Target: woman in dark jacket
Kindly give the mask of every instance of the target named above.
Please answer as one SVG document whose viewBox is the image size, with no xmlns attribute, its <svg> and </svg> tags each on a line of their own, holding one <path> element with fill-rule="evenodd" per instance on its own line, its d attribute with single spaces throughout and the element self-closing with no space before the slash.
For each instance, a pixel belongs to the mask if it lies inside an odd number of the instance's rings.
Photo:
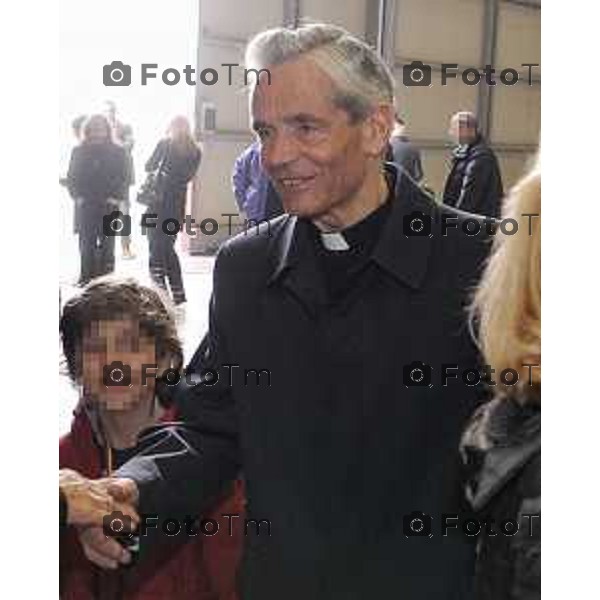
<svg viewBox="0 0 600 600">
<path fill-rule="evenodd" d="M 112 212 L 119 209 L 119 204 L 125 196 L 128 176 L 128 160 L 124 149 L 112 141 L 112 130 L 108 121 L 103 115 L 92 115 L 83 126 L 83 140 L 72 152 L 67 177 L 67 187 L 76 204 L 76 211 L 78 222 L 80 260 L 80 284 L 85 284 L 95 277 L 114 271 L 114 254 L 115 236 L 121 232 L 121 226 L 127 228 L 128 224 Z"/>
<path fill-rule="evenodd" d="M 174 118 L 170 124 L 167 137 L 159 142 L 146 165 L 146 172 L 158 171 L 158 180 L 160 184 L 161 197 L 158 206 L 152 207 L 147 212 L 157 214 L 156 227 L 148 229 L 149 247 L 149 266 L 153 281 L 165 289 L 168 279 L 174 303 L 180 305 L 186 301 L 180 263 L 174 246 L 178 231 L 184 224 L 187 187 L 197 170 L 201 159 L 201 151 L 192 136 L 189 122 L 183 115 Z M 166 223 L 166 219 L 175 219 L 180 227 L 172 223 Z M 165 233 L 163 226 L 169 229 L 173 228 L 173 233 Z"/>
<path fill-rule="evenodd" d="M 495 398 L 476 412 L 464 436 L 462 452 L 469 474 L 467 495 L 480 523 L 487 519 L 496 535 L 482 532 L 479 536 L 475 586 L 477 600 L 531 600 L 540 598 L 541 536 L 541 226 L 541 174 L 539 160 L 536 165 L 518 184 L 507 199 L 503 216 L 515 219 L 519 222 L 518 233 L 508 236 L 497 235 L 495 248 L 476 295 L 474 310 L 485 360 L 499 374 L 502 370 L 511 369 L 518 375 L 518 382 L 511 386 L 497 383 Z M 528 215 L 533 215 L 530 229 Z"/>
</svg>

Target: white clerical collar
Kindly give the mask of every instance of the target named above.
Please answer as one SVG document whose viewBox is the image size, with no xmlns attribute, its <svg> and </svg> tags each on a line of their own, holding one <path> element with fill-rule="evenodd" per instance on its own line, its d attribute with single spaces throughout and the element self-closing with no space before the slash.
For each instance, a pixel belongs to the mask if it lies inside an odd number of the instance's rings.
<svg viewBox="0 0 600 600">
<path fill-rule="evenodd" d="M 350 246 L 346 240 L 343 234 L 339 232 L 320 232 L 320 236 L 323 244 L 326 249 L 330 251 L 346 251 L 350 249 Z"/>
</svg>

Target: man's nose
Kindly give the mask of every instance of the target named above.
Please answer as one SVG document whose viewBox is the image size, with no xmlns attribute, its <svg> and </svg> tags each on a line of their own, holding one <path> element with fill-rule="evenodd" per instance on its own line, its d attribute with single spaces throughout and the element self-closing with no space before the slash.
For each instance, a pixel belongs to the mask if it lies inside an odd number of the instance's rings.
<svg viewBox="0 0 600 600">
<path fill-rule="evenodd" d="M 283 131 L 275 133 L 268 141 L 263 142 L 262 151 L 262 159 L 263 165 L 268 172 L 272 173 L 282 167 L 292 162 L 298 157 L 299 151 L 298 146 L 293 137 L 293 136 Z"/>
</svg>

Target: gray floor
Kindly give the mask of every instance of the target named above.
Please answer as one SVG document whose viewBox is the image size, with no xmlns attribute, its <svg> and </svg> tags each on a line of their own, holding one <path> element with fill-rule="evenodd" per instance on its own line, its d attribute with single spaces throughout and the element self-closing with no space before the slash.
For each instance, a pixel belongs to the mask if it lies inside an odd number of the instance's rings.
<svg viewBox="0 0 600 600">
<path fill-rule="evenodd" d="M 186 239 L 181 239 L 177 242 L 181 259 L 185 286 L 188 300 L 183 321 L 180 326 L 180 334 L 183 340 L 186 360 L 190 358 L 206 330 L 208 319 L 208 306 L 212 285 L 212 273 L 214 257 L 190 257 L 184 250 Z M 76 291 L 74 284 L 78 278 L 79 262 L 76 237 L 72 232 L 72 202 L 66 193 L 62 193 L 60 209 L 60 268 L 59 281 L 63 303 Z M 138 277 L 142 280 L 148 281 L 147 268 L 147 242 L 136 227 L 132 226 L 133 237 L 132 243 L 136 256 L 133 260 L 124 260 L 121 256 L 121 250 L 119 240 L 116 245 L 116 272 Z M 62 373 L 59 377 L 59 434 L 68 431 L 72 412 L 77 400 L 77 392 Z M 138 209 L 133 207 L 132 222 L 139 221 Z M 59 364 L 63 361 L 59 350 Z"/>
</svg>

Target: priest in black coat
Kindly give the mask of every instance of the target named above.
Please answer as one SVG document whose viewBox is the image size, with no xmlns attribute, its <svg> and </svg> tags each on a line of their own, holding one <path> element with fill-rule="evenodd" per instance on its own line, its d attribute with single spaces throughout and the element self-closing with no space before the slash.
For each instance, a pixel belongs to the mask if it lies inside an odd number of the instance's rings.
<svg viewBox="0 0 600 600">
<path fill-rule="evenodd" d="M 209 505 L 241 472 L 247 485 L 248 522 L 239 593 L 244 600 L 343 600 L 399 597 L 405 600 L 465 600 L 472 584 L 474 543 L 459 531 L 442 534 L 442 514 L 462 514 L 463 482 L 458 448 L 463 428 L 480 399 L 478 388 L 464 373 L 477 368 L 479 357 L 469 332 L 465 310 L 490 242 L 484 228 L 467 234 L 462 222 L 471 216 L 436 204 L 392 166 L 381 166 L 393 119 L 393 80 L 387 68 L 369 47 L 337 27 L 313 24 L 294 30 L 280 29 L 262 33 L 249 46 L 245 64 L 269 69 L 251 91 L 251 123 L 261 143 L 262 161 L 288 213 L 226 242 L 216 258 L 208 333 L 191 362 L 188 375 L 173 391 L 184 423 L 149 431 L 141 441 L 145 449 L 119 470 L 115 487 L 144 513 L 156 513 L 163 519 Z M 129 560 L 128 551 L 93 531 L 82 539 L 90 557 L 108 568 Z"/>
</svg>

